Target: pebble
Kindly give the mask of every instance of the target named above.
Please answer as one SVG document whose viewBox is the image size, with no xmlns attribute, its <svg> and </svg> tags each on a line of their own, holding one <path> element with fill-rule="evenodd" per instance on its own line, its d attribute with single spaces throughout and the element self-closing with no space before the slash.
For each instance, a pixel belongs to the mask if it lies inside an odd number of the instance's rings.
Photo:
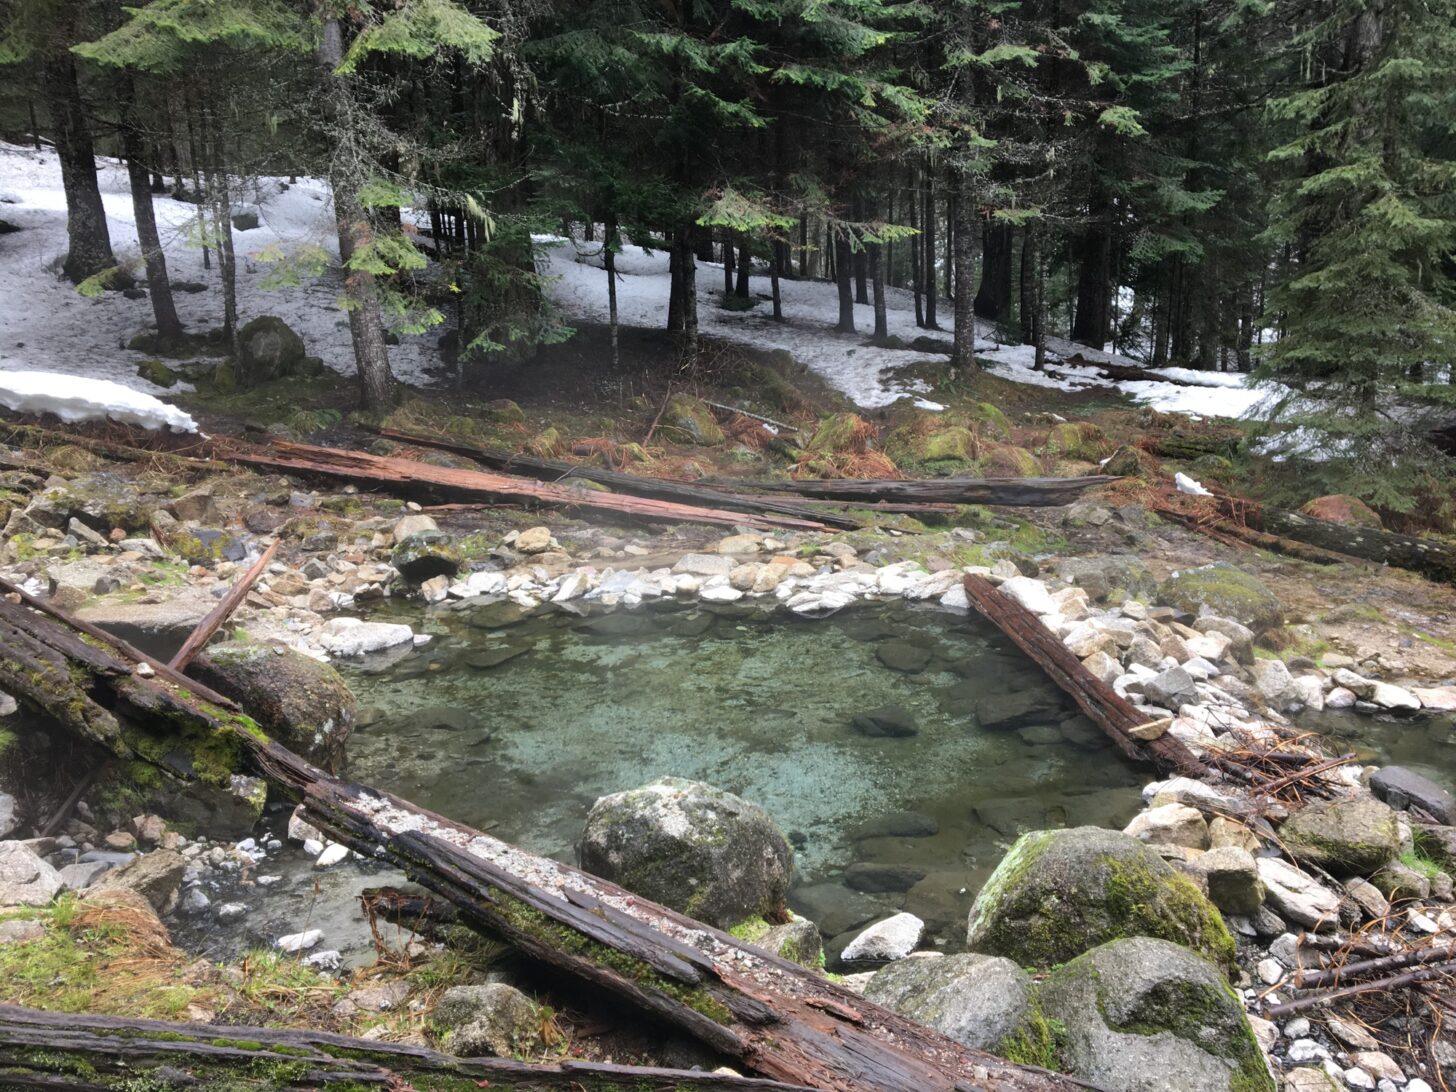
<svg viewBox="0 0 1456 1092">
<path fill-rule="evenodd" d="M 1351 1068 L 1344 1071 L 1343 1078 L 1348 1086 L 1355 1089 L 1373 1091 L 1376 1087 L 1376 1082 L 1374 1078 L 1363 1070 L 1358 1068 Z"/>
<path fill-rule="evenodd" d="M 315 868 L 328 868 L 343 861 L 348 856 L 350 851 L 347 846 L 337 843 L 330 843 L 317 857 L 314 863 Z"/>
<path fill-rule="evenodd" d="M 217 921 L 226 924 L 241 920 L 247 913 L 247 908 L 244 904 L 236 902 L 228 902 L 217 905 L 213 913 Z"/>
<path fill-rule="evenodd" d="M 284 952 L 295 953 L 313 948 L 322 940 L 323 932 L 319 929 L 310 929 L 303 932 L 282 936 L 277 939 L 275 946 Z"/>
<path fill-rule="evenodd" d="M 1291 1043 L 1287 1052 L 1287 1057 L 1290 1062 L 1297 1065 L 1324 1060 L 1330 1057 L 1329 1051 L 1313 1039 L 1301 1038 Z"/>
<path fill-rule="evenodd" d="M 1285 967 L 1279 960 L 1272 958 L 1267 958 L 1257 963 L 1256 972 L 1260 980 L 1267 985 L 1273 985 L 1281 981 L 1285 976 Z"/>
</svg>

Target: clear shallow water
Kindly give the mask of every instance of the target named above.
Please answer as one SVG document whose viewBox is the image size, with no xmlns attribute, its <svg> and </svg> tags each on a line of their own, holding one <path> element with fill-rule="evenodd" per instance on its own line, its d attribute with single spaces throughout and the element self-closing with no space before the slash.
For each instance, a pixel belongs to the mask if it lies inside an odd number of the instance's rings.
<svg viewBox="0 0 1456 1092">
<path fill-rule="evenodd" d="M 818 621 L 760 614 L 731 605 L 582 617 L 554 611 L 510 624 L 508 606 L 431 613 L 432 644 L 397 659 L 344 667 L 360 700 L 364 723 L 349 742 L 349 774 L 532 850 L 568 861 L 594 799 L 668 775 L 701 779 L 764 806 L 796 844 L 797 905 L 835 932 L 849 916 L 905 908 L 926 919 L 934 936 L 952 948 L 960 941 L 970 900 L 1020 830 L 1087 823 L 1122 826 L 1136 811 L 1145 774 L 1125 763 L 1026 659 L 981 621 L 902 606 L 865 609 Z M 906 892 L 859 894 L 840 886 L 845 869 L 858 862 L 908 866 L 926 875 Z M 851 725 L 854 717 L 892 703 L 913 717 L 918 733 L 907 738 L 867 737 Z M 937 833 L 915 837 L 875 835 L 876 823 L 903 830 L 906 812 Z M 893 670 L 881 658 L 897 651 L 920 670 Z M 1015 727 L 985 728 L 1014 715 Z"/>
<path fill-rule="evenodd" d="M 1327 737 L 1329 746 L 1334 753 L 1354 751 L 1362 762 L 1381 765 L 1396 764 L 1408 767 L 1424 775 L 1451 792 L 1456 793 L 1456 716 L 1400 718 L 1385 715 L 1369 717 L 1346 711 L 1329 710 L 1317 714 L 1305 712 L 1297 718 L 1301 727 L 1319 732 Z"/>
</svg>

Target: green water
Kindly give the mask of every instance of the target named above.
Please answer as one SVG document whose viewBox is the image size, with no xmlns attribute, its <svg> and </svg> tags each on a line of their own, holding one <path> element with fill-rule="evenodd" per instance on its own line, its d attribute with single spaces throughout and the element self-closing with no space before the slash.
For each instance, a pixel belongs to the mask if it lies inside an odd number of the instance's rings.
<svg viewBox="0 0 1456 1092">
<path fill-rule="evenodd" d="M 1019 830 L 1086 823 L 1121 826 L 1138 810 L 1138 787 L 1150 774 L 1128 766 L 1001 635 L 978 620 L 900 606 L 855 611 L 817 622 L 723 606 L 583 617 L 556 611 L 501 626 L 503 607 L 430 613 L 434 642 L 391 663 L 346 667 L 366 720 L 349 744 L 349 774 L 533 850 L 567 861 L 594 799 L 668 775 L 703 780 L 754 801 L 768 811 L 795 842 L 798 882 L 812 912 L 842 896 L 849 906 L 909 910 L 925 919 L 939 942 L 955 947 L 975 892 Z M 836 887 L 845 868 L 857 861 L 906 865 L 926 873 L 908 892 L 863 895 Z M 891 703 L 912 715 L 919 733 L 906 738 L 869 737 L 851 727 L 854 716 Z M 939 832 L 923 837 L 861 837 L 865 825 L 907 812 L 932 818 Z M 888 668 L 876 653 L 893 645 L 924 666 L 910 672 Z M 1006 708 L 1022 715 L 1016 727 L 987 731 L 978 721 L 1003 719 Z"/>
</svg>

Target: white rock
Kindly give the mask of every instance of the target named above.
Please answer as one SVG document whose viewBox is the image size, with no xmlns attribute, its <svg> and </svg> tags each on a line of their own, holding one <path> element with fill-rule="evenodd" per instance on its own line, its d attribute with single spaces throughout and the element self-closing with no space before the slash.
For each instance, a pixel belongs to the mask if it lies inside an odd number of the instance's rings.
<svg viewBox="0 0 1456 1092">
<path fill-rule="evenodd" d="M 1348 669 L 1342 668 L 1335 671 L 1333 678 L 1335 685 L 1349 690 L 1359 698 L 1369 698 L 1373 692 L 1376 683 Z"/>
<path fill-rule="evenodd" d="M 1329 709 L 1347 709 L 1353 707 L 1358 699 L 1356 694 L 1347 688 L 1338 686 L 1326 693 L 1324 700 L 1325 707 Z"/>
<path fill-rule="evenodd" d="M 960 612 L 967 612 L 971 609 L 969 599 L 964 587 L 957 584 L 940 597 L 939 603 L 944 609 Z"/>
<path fill-rule="evenodd" d="M 1308 709 L 1315 712 L 1321 711 L 1324 707 L 1325 702 L 1324 693 L 1324 680 L 1317 676 L 1309 675 L 1302 675 L 1294 679 L 1294 687 L 1298 695 L 1298 700 Z"/>
<path fill-rule="evenodd" d="M 1257 660 L 1251 669 L 1256 687 L 1272 709 L 1282 711 L 1300 698 L 1287 667 L 1281 660 Z"/>
<path fill-rule="evenodd" d="M 1207 848 L 1209 843 L 1208 827 L 1202 813 L 1178 802 L 1158 806 L 1136 815 L 1123 832 L 1145 843 L 1172 845 L 1201 850 Z"/>
<path fill-rule="evenodd" d="M 1414 1078 L 1409 1081 L 1405 1087 L 1405 1092 L 1433 1092 L 1431 1086 L 1424 1080 L 1420 1078 Z"/>
<path fill-rule="evenodd" d="M 566 575 L 560 582 L 555 592 L 551 597 L 551 602 L 567 602 L 579 596 L 585 591 L 588 582 L 586 576 L 578 571 Z"/>
<path fill-rule="evenodd" d="M 1408 690 L 1390 683 L 1376 682 L 1373 686 L 1370 700 L 1382 708 L 1394 711 L 1414 712 L 1420 709 L 1422 705 L 1421 700 Z"/>
<path fill-rule="evenodd" d="M 322 940 L 323 932 L 319 929 L 310 929 L 303 932 L 282 936 L 275 942 L 275 946 L 284 952 L 295 953 L 313 948 Z"/>
<path fill-rule="evenodd" d="M 1300 1038 L 1291 1043 L 1287 1052 L 1287 1057 L 1290 1062 L 1297 1065 L 1323 1060 L 1330 1057 L 1329 1051 L 1315 1040 L 1306 1038 Z"/>
<path fill-rule="evenodd" d="M 331 867 L 343 861 L 350 854 L 347 846 L 337 843 L 329 843 L 314 861 L 314 867 L 321 869 Z"/>
<path fill-rule="evenodd" d="M 1189 652 L 1193 656 L 1216 662 L 1224 658 L 1232 642 L 1229 637 L 1221 633 L 1207 632 L 1194 637 L 1185 638 L 1185 644 Z"/>
<path fill-rule="evenodd" d="M 1267 958 L 1257 963 L 1256 972 L 1260 980 L 1267 985 L 1275 985 L 1285 977 L 1285 968 L 1277 959 Z"/>
<path fill-rule="evenodd" d="M 1435 688 L 1411 688 L 1411 693 L 1419 699 L 1423 707 L 1439 711 L 1456 711 L 1456 687 L 1439 687 Z"/>
<path fill-rule="evenodd" d="M 1349 1087 L 1360 1090 L 1374 1090 L 1376 1086 L 1376 1080 L 1362 1069 L 1352 1067 L 1343 1071 L 1343 1079 Z"/>
<path fill-rule="evenodd" d="M 356 618 L 340 617 L 326 621 L 319 638 L 319 643 L 332 654 L 339 657 L 353 657 L 411 642 L 415 635 L 409 626 L 396 623 L 366 622 Z"/>
<path fill-rule="evenodd" d="M 1056 604 L 1045 584 L 1038 580 L 1019 575 L 1008 578 L 1000 586 L 1001 593 L 1014 599 L 1032 613 L 1039 615 L 1056 612 Z"/>
<path fill-rule="evenodd" d="M 1339 899 L 1336 894 L 1281 859 L 1261 856 L 1256 862 L 1260 880 L 1264 883 L 1268 901 L 1274 909 L 1286 918 L 1298 924 L 1317 929 L 1330 929 L 1338 924 Z"/>
<path fill-rule="evenodd" d="M 891 961 L 907 957 L 919 942 L 924 928 L 924 922 L 913 914 L 902 912 L 872 925 L 855 937 L 843 951 L 841 958 L 846 961 Z"/>
</svg>

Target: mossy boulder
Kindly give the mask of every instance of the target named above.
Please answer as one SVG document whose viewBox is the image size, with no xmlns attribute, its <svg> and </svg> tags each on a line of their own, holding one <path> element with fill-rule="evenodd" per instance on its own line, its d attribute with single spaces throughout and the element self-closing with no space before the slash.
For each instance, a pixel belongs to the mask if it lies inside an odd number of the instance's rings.
<svg viewBox="0 0 1456 1092">
<path fill-rule="evenodd" d="M 1038 999 L 1047 1022 L 1057 1029 L 1057 1068 L 1100 1087 L 1138 1092 L 1275 1092 L 1276 1086 L 1238 998 L 1213 964 L 1184 947 L 1155 938 L 1131 937 L 1105 943 L 1055 969 L 1043 986 Z"/>
<path fill-rule="evenodd" d="M 792 874 L 792 851 L 784 836 L 763 809 L 730 793 L 699 782 L 667 776 L 643 787 L 599 798 L 590 811 L 576 850 L 581 868 L 641 895 L 725 930 L 753 917 L 781 919 Z"/>
<path fill-rule="evenodd" d="M 1174 574 L 1159 587 L 1157 597 L 1159 602 L 1195 614 L 1211 614 L 1236 621 L 1257 633 L 1278 627 L 1283 621 L 1283 608 L 1278 598 L 1257 578 L 1229 564 L 1222 562 Z"/>
<path fill-rule="evenodd" d="M 1157 461 L 1145 452 L 1132 446 L 1124 445 L 1117 448 L 1102 466 L 1101 473 L 1118 476 L 1151 478 L 1158 473 Z"/>
<path fill-rule="evenodd" d="M 1052 427 L 1042 452 L 1050 456 L 1094 463 L 1100 460 L 1106 452 L 1108 444 L 1101 430 L 1092 424 L 1065 422 Z"/>
<path fill-rule="evenodd" d="M 931 473 L 960 472 L 971 466 L 976 456 L 978 438 L 971 428 L 932 414 L 922 414 L 893 430 L 885 439 L 884 448 L 887 455 L 902 467 L 920 467 Z"/>
<path fill-rule="evenodd" d="M 1029 451 L 1024 448 L 1008 444 L 982 444 L 978 465 L 981 473 L 988 478 L 1013 477 L 1027 477 L 1039 475 L 1041 469 L 1036 457 Z"/>
<path fill-rule="evenodd" d="M 755 946 L 805 967 L 816 969 L 823 967 L 824 955 L 823 941 L 818 927 L 813 921 L 788 911 L 788 922 L 774 926 L 762 918 L 754 918 L 731 929 L 733 935 Z"/>
<path fill-rule="evenodd" d="M 659 431 L 665 438 L 675 442 L 706 446 L 716 446 L 725 442 L 726 436 L 709 407 L 702 400 L 680 391 L 669 398 L 663 410 L 659 425 Z"/>
<path fill-rule="evenodd" d="M 864 997 L 933 1028 L 973 1049 L 994 1050 L 1026 1021 L 1031 1008 L 1034 985 L 1030 975 L 1010 959 L 965 952 L 940 958 L 917 958 L 895 961 L 876 973 L 865 986 Z"/>
<path fill-rule="evenodd" d="M 1068 558 L 1060 561 L 1059 570 L 1061 579 L 1082 588 L 1095 600 L 1104 601 L 1119 590 L 1127 596 L 1145 601 L 1156 593 L 1157 581 L 1145 563 L 1134 554 Z"/>
<path fill-rule="evenodd" d="M 218 363 L 214 368 L 211 375 L 211 383 L 215 392 L 221 394 L 230 394 L 236 392 L 238 384 L 236 368 L 233 363 L 226 361 Z"/>
<path fill-rule="evenodd" d="M 264 314 L 253 319 L 242 327 L 237 336 L 243 374 L 252 384 L 260 383 L 295 374 L 302 365 L 307 354 L 302 339 L 282 319 Z"/>
<path fill-rule="evenodd" d="M 484 415 L 490 420 L 504 424 L 517 424 L 524 423 L 526 418 L 523 410 L 517 403 L 509 399 L 499 399 L 487 403 L 483 408 Z"/>
<path fill-rule="evenodd" d="M 1235 945 L 1218 912 L 1197 887 L 1146 846 L 1126 834 L 1094 827 L 1029 832 L 1018 839 L 977 896 L 969 914 L 967 944 L 969 950 L 1011 958 L 1023 966 L 1048 967 L 1063 963 L 1100 944 L 1128 936 L 1150 936 L 1191 947 L 1224 966 L 1232 966 Z"/>
<path fill-rule="evenodd" d="M 1314 498 L 1302 506 L 1299 511 L 1304 515 L 1341 525 L 1374 529 L 1382 529 L 1382 522 L 1378 514 L 1360 499 L 1354 496 L 1337 494 Z"/>
<path fill-rule="evenodd" d="M 212 646 L 193 662 L 189 672 L 205 685 L 237 701 L 270 737 L 326 769 L 336 769 L 356 720 L 356 701 L 346 682 L 332 666 L 280 645 L 250 642 L 226 642 Z"/>
<path fill-rule="evenodd" d="M 431 1014 L 435 1024 L 445 1032 L 444 1045 L 451 1053 L 462 1057 L 493 1056 L 509 1058 L 534 1054 L 544 1046 L 542 1035 L 542 1015 L 531 999 L 507 983 L 454 986 L 444 991 Z"/>
<path fill-rule="evenodd" d="M 1005 413 L 996 406 L 988 402 L 980 402 L 971 407 L 967 412 L 978 431 L 989 438 L 1009 442 L 1012 438 L 1011 424 Z"/>
<path fill-rule="evenodd" d="M 34 497 L 23 511 L 25 525 L 7 529 L 12 533 L 40 529 L 63 530 L 72 517 L 104 535 L 118 527 L 128 531 L 149 530 L 152 516 L 162 502 L 158 495 L 141 492 L 135 483 L 106 470 L 79 477 L 63 485 L 48 489 Z M 92 458 L 89 453 L 67 446 L 56 450 L 61 453 L 72 450 Z"/>
<path fill-rule="evenodd" d="M 137 369 L 138 377 L 163 388 L 171 388 L 176 384 L 177 378 L 173 370 L 160 360 L 154 359 L 150 359 L 139 362 Z"/>
<path fill-rule="evenodd" d="M 875 427 L 854 413 L 835 413 L 823 419 L 815 430 L 807 446 L 808 451 L 826 453 L 862 453 L 868 450 L 876 435 Z"/>
<path fill-rule="evenodd" d="M 1388 805 L 1369 795 L 1361 794 L 1352 797 L 1310 802 L 1300 809 L 1281 827 L 1280 838 L 1293 855 L 1341 875 L 1369 875 L 1398 855 L 1401 843 L 1397 813 Z"/>
<path fill-rule="evenodd" d="M 398 542 L 391 553 L 391 563 L 405 581 L 417 584 L 438 575 L 451 576 L 458 572 L 463 562 L 461 554 L 450 535 L 438 530 L 426 530 L 407 535 Z"/>
</svg>

